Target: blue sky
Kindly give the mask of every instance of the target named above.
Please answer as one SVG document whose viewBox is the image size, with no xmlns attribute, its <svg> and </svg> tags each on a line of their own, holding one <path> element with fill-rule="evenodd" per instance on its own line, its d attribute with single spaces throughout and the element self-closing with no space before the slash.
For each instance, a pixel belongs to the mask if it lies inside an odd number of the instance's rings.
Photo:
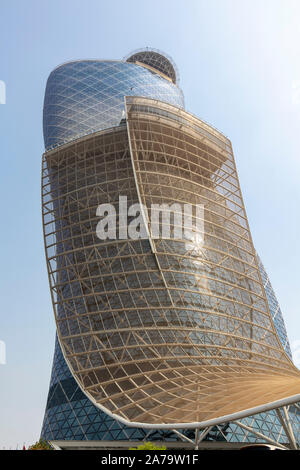
<svg viewBox="0 0 300 470">
<path fill-rule="evenodd" d="M 33 443 L 39 436 L 48 389 L 54 345 L 55 330 L 44 257 L 40 208 L 40 168 L 43 149 L 42 122 L 43 97 L 47 76 L 56 65 L 72 59 L 89 58 L 120 59 L 133 50 L 147 46 L 160 49 L 171 56 L 179 68 L 187 109 L 224 132 L 232 140 L 243 194 L 254 242 L 269 275 L 282 309 L 291 342 L 300 341 L 299 286 L 300 246 L 299 242 L 300 156 L 300 2 L 296 0 L 156 0 L 148 1 L 100 0 L 0 0 L 0 80 L 6 81 L 7 103 L 0 106 L 0 142 L 1 248 L 0 288 L 1 292 L 0 339 L 7 343 L 7 365 L 0 365 L 0 448 Z"/>
</svg>

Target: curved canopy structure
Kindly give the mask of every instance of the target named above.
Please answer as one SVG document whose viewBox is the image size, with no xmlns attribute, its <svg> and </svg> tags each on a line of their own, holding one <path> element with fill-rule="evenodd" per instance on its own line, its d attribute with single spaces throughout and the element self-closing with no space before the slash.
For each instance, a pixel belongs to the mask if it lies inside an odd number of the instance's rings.
<svg viewBox="0 0 300 470">
<path fill-rule="evenodd" d="M 118 127 L 98 132 L 45 153 L 43 164 L 43 207 L 45 242 L 50 283 L 60 345 L 71 372 L 85 394 L 102 410 L 128 425 L 156 428 L 204 427 L 298 401 L 300 397 L 300 374 L 285 352 L 278 337 L 270 314 L 244 207 L 230 141 L 214 128 L 179 108 L 157 100 L 135 97 L 126 97 L 126 119 Z M 120 195 L 126 196 L 128 205 L 141 204 L 147 232 L 140 239 L 123 238 L 100 240 L 96 234 L 98 205 L 106 203 L 118 205 Z M 194 211 L 191 216 L 195 230 L 192 237 L 174 236 L 176 225 L 174 215 L 170 237 L 154 237 L 147 217 L 153 204 L 159 204 L 162 210 L 162 221 L 168 210 L 165 204 L 200 206 L 204 208 L 200 215 Z M 123 224 L 118 217 L 118 228 Z"/>
<path fill-rule="evenodd" d="M 139 49 L 130 54 L 126 59 L 126 62 L 140 63 L 148 66 L 161 73 L 170 79 L 175 83 L 179 83 L 179 74 L 176 65 L 172 59 L 160 51 L 152 49 L 148 49 L 144 50 L 143 49 Z"/>
</svg>

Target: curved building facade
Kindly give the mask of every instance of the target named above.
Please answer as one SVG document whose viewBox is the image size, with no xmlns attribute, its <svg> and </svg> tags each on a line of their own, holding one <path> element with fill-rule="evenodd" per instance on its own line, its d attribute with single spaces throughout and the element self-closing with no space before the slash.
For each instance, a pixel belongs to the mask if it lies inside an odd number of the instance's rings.
<svg viewBox="0 0 300 470">
<path fill-rule="evenodd" d="M 179 441 L 179 437 L 171 431 L 163 430 L 152 430 L 128 427 L 113 419 L 93 405 L 81 390 L 72 375 L 64 359 L 58 340 L 56 339 L 54 357 L 49 391 L 41 435 L 45 440 L 117 440 L 128 441 L 132 440 L 151 441 Z M 265 435 L 274 442 L 283 443 L 287 442 L 287 437 L 275 411 L 268 412 L 243 419 L 242 423 Z M 263 439 L 234 423 L 227 423 L 222 426 L 215 426 L 204 439 L 212 441 L 245 442 L 263 442 Z M 283 346 L 291 358 L 290 347 L 281 310 L 266 272 L 260 259 L 258 259 L 261 274 L 265 284 L 270 288 L 266 290 L 269 306 L 273 316 L 274 322 Z M 289 409 L 292 426 L 298 443 L 300 441 L 300 412 L 295 406 Z M 187 430 L 182 432 L 192 439 L 193 433 Z"/>
<path fill-rule="evenodd" d="M 292 365 L 285 329 L 274 293 L 254 249 L 239 185 L 230 141 L 218 131 L 184 110 L 182 93 L 176 84 L 176 67 L 162 55 L 148 50 L 131 55 L 126 62 L 91 61 L 73 62 L 58 68 L 50 75 L 47 85 L 44 112 L 44 128 L 46 152 L 43 159 L 43 209 L 46 256 L 58 337 L 45 419 L 42 434 L 44 438 L 89 439 L 143 439 L 155 436 L 174 439 L 171 428 L 183 429 L 210 426 L 206 438 L 234 440 L 238 429 L 249 430 L 249 420 L 264 430 L 271 419 L 272 441 L 284 439 L 279 430 L 283 420 L 278 411 L 267 411 L 296 402 L 300 389 L 299 371 Z M 120 236 L 101 238 L 97 231 L 99 220 L 98 208 L 104 204 L 116 207 L 116 231 Z M 161 231 L 167 223 L 171 231 L 168 237 L 154 236 L 148 217 L 154 204 L 159 205 L 162 218 Z M 130 208 L 139 206 L 140 233 L 136 238 L 129 235 L 134 213 L 126 212 L 126 221 L 120 207 L 120 195 Z M 180 207 L 190 206 L 191 231 L 178 233 Z M 232 422 L 233 418 L 243 418 L 247 424 Z M 298 416 L 295 406 L 291 413 L 297 422 Z M 170 223 L 170 205 L 175 216 Z"/>
<path fill-rule="evenodd" d="M 173 104 L 179 107 L 184 107 L 184 100 L 182 92 L 177 85 L 160 74 L 153 72 L 152 68 L 148 68 L 134 63 L 114 61 L 84 60 L 67 63 L 56 68 L 50 75 L 47 82 L 45 96 L 43 125 L 45 146 L 46 150 L 56 147 L 88 134 L 118 125 L 124 116 L 125 109 L 124 104 L 124 96 L 144 96 L 153 98 Z"/>
</svg>

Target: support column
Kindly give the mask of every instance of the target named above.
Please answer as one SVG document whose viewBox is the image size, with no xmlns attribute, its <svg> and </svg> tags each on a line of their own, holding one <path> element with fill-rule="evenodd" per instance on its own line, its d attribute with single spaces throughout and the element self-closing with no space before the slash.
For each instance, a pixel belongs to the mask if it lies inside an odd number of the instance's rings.
<svg viewBox="0 0 300 470">
<path fill-rule="evenodd" d="M 286 406 L 282 407 L 282 408 L 284 416 L 284 419 L 279 408 L 276 411 L 278 417 L 284 430 L 286 435 L 293 450 L 297 450 L 297 446 L 296 441 L 292 427 L 290 421 L 288 413 Z"/>
</svg>

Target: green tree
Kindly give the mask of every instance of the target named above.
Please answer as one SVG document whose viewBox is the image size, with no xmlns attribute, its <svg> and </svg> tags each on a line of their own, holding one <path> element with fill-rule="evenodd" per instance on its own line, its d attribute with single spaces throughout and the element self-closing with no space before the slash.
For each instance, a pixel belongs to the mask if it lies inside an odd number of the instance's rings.
<svg viewBox="0 0 300 470">
<path fill-rule="evenodd" d="M 150 442 L 144 442 L 144 443 L 140 445 L 136 448 L 132 447 L 128 449 L 131 450 L 166 450 L 166 446 L 162 446 L 160 447 L 155 445 L 154 443 Z"/>
<path fill-rule="evenodd" d="M 41 439 L 34 444 L 29 447 L 28 450 L 53 450 L 53 449 L 46 440 Z"/>
</svg>

